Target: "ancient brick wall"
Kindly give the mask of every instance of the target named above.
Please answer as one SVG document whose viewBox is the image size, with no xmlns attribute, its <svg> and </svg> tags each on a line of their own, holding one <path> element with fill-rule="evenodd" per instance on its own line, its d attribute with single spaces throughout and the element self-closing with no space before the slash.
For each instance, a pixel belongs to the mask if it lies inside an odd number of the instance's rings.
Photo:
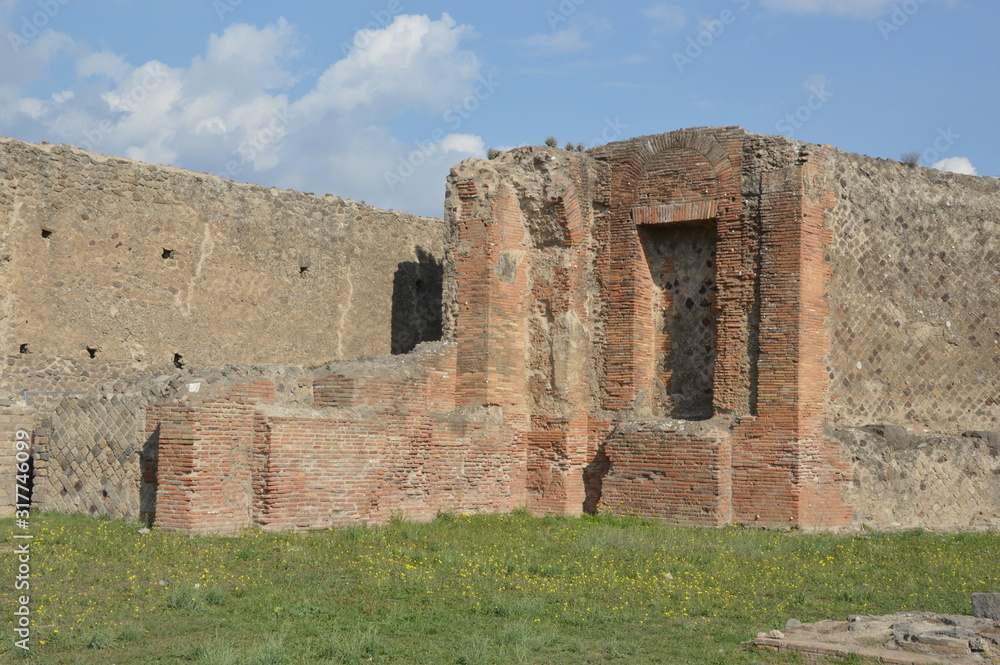
<svg viewBox="0 0 1000 665">
<path fill-rule="evenodd" d="M 1000 180 L 960 175 L 836 152 L 824 175 L 823 185 L 836 194 L 837 204 L 828 219 L 833 236 L 827 252 L 832 273 L 828 291 L 829 315 L 825 325 L 831 343 L 825 366 L 830 383 L 826 409 L 834 424 L 857 426 L 886 423 L 946 434 L 959 434 L 968 429 L 1000 429 Z"/>
<path fill-rule="evenodd" d="M 36 509 L 107 516 L 130 520 L 155 518 L 157 503 L 157 466 L 163 405 L 185 401 L 197 403 L 222 396 L 232 397 L 237 386 L 264 379 L 276 385 L 278 399 L 284 404 L 305 404 L 311 401 L 311 373 L 298 369 L 229 366 L 199 375 L 183 371 L 125 382 L 109 383 L 87 394 L 65 398 L 58 406 L 42 416 L 33 452 L 35 474 L 33 504 Z M 6 416 L 13 426 L 32 421 L 35 414 L 32 410 L 22 409 L 20 414 Z M 193 385 L 199 392 L 190 392 Z"/>
<path fill-rule="evenodd" d="M 603 450 L 611 470 L 601 484 L 600 508 L 613 513 L 631 514 L 683 524 L 710 526 L 728 524 L 732 519 L 732 443 L 727 422 L 711 424 L 707 421 L 696 423 L 671 420 L 631 421 L 618 425 L 606 441 Z"/>
<path fill-rule="evenodd" d="M 41 496 L 67 510 L 110 511 L 117 505 L 155 518 L 163 528 L 189 532 L 326 527 L 403 517 L 426 520 L 441 510 L 494 512 L 524 507 L 543 515 L 605 510 L 702 525 L 737 523 L 814 528 L 852 523 L 987 526 L 1000 519 L 996 490 L 996 367 L 997 280 L 972 286 L 995 263 L 998 183 L 910 169 L 786 139 L 723 128 L 687 130 L 623 141 L 584 154 L 549 148 L 522 148 L 455 166 L 447 185 L 442 317 L 420 319 L 418 334 L 390 331 L 391 348 L 407 355 L 335 362 L 315 371 L 208 374 L 199 393 L 189 389 L 192 373 L 165 379 L 178 384 L 137 407 L 135 390 L 110 384 L 102 398 L 69 400 L 41 436 L 49 470 Z M 425 310 L 416 280 L 435 280 L 438 260 L 422 253 L 401 279 L 408 304 L 395 302 L 393 312 Z M 932 231 L 955 244 L 931 256 Z M 417 345 L 425 330 L 443 331 L 444 342 Z M 902 210 L 921 223 L 912 238 Z M 123 470 L 109 471 L 110 458 L 124 457 Z M 966 223 L 967 238 L 952 228 Z"/>
<path fill-rule="evenodd" d="M 449 183 L 448 214 L 454 228 L 446 265 L 453 268 L 447 279 L 454 282 L 455 305 L 449 315 L 457 344 L 457 404 L 502 406 L 505 422 L 516 431 L 523 446 L 524 477 L 520 488 L 529 508 L 539 513 L 578 514 L 583 510 L 585 495 L 583 473 L 593 449 L 587 412 L 595 407 L 599 350 L 595 342 L 593 309 L 602 307 L 594 296 L 600 291 L 593 268 L 596 249 L 592 231 L 599 165 L 585 155 L 554 149 L 517 149 L 489 162 L 467 162 L 455 168 Z"/>
<path fill-rule="evenodd" d="M 499 408 L 467 408 L 454 412 L 455 344 L 422 347 L 406 358 L 388 358 L 333 365 L 330 373 L 315 379 L 316 409 L 274 404 L 273 381 L 259 380 L 245 387 L 233 389 L 218 399 L 163 405 L 156 410 L 159 429 L 156 520 L 161 529 L 188 532 L 226 532 L 257 524 L 265 529 L 316 528 L 388 521 L 394 514 L 409 519 L 430 519 L 440 511 L 500 512 L 523 506 L 524 446 L 518 430 Z"/>
<path fill-rule="evenodd" d="M 89 390 L 104 381 L 172 371 L 178 367 L 210 367 L 233 363 L 316 365 L 331 360 L 409 350 L 417 343 L 440 337 L 440 287 L 444 229 L 440 220 L 374 209 L 357 202 L 223 181 L 217 177 L 94 154 L 63 146 L 33 145 L 0 138 L 0 355 L 0 397 L 18 401 L 27 390 L 29 406 L 52 407 L 64 397 L 43 392 Z"/>
</svg>

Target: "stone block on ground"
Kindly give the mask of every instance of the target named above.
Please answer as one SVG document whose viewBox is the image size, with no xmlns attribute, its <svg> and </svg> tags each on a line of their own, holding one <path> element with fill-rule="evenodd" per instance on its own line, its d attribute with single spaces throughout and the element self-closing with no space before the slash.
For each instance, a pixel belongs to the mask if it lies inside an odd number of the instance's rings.
<svg viewBox="0 0 1000 665">
<path fill-rule="evenodd" d="M 1000 593 L 973 593 L 972 597 L 973 615 L 978 618 L 985 618 L 995 620 L 1000 620 Z"/>
</svg>

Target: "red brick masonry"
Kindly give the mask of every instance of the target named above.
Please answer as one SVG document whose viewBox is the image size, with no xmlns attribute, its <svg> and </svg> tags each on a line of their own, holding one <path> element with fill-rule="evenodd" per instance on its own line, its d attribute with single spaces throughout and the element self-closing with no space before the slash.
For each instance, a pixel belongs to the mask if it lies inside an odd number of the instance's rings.
<svg viewBox="0 0 1000 665">
<path fill-rule="evenodd" d="M 455 168 L 449 181 L 449 279 L 453 279 L 449 340 L 398 359 L 351 363 L 314 382 L 314 410 L 273 406 L 273 387 L 263 382 L 199 406 L 167 405 L 149 414 L 149 428 L 160 427 L 156 522 L 165 529 L 196 533 L 234 531 L 254 524 L 269 529 L 309 528 L 384 521 L 395 515 L 424 520 L 443 510 L 489 512 L 526 507 L 538 513 L 573 514 L 596 509 L 631 513 L 696 525 L 739 523 L 815 527 L 849 524 L 852 516 L 839 491 L 850 474 L 835 444 L 823 435 L 827 344 L 824 291 L 830 275 L 823 254 L 834 195 L 818 186 L 828 149 L 724 128 L 680 131 L 607 145 L 584 154 L 551 149 L 518 149 L 489 162 L 469 161 Z M 770 149 L 770 159 L 761 159 L 753 143 Z"/>
</svg>

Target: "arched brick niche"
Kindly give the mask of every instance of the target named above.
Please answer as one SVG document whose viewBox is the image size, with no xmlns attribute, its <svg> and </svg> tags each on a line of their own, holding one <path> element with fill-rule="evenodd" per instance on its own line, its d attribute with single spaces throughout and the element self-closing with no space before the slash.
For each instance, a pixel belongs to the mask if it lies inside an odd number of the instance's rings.
<svg viewBox="0 0 1000 665">
<path fill-rule="evenodd" d="M 639 265 L 640 287 L 636 290 L 649 301 L 650 317 L 645 335 L 651 337 L 650 347 L 652 366 L 651 405 L 653 414 L 688 419 L 703 419 L 713 416 L 716 312 L 714 308 L 716 244 L 715 218 L 718 208 L 719 183 L 714 167 L 703 154 L 689 148 L 667 148 L 648 161 L 635 188 L 635 204 L 631 213 L 648 271 L 643 274 Z"/>
<path fill-rule="evenodd" d="M 740 221 L 742 206 L 738 177 L 742 148 L 742 131 L 722 130 L 721 138 L 709 132 L 687 130 L 625 142 L 596 155 L 612 163 L 610 210 L 599 270 L 605 271 L 605 297 L 609 307 L 604 384 L 606 409 L 635 411 L 637 415 L 697 419 L 734 410 L 734 395 L 742 394 L 742 404 L 735 405 L 736 410 L 746 410 L 748 390 L 733 385 L 747 382 L 746 313 L 751 292 L 720 293 L 720 278 L 747 262 Z M 737 304 L 736 312 L 726 311 L 729 304 Z"/>
</svg>

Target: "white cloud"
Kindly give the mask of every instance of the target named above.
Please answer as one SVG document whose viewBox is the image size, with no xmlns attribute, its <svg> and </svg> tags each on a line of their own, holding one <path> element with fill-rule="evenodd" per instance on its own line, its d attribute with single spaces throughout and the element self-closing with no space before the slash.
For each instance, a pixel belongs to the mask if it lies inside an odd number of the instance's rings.
<svg viewBox="0 0 1000 665">
<path fill-rule="evenodd" d="M 969 175 L 979 175 L 976 168 L 972 164 L 968 158 L 964 157 L 951 157 L 939 161 L 932 164 L 932 168 L 938 169 L 943 171 Z"/>
<path fill-rule="evenodd" d="M 77 72 L 81 77 L 104 76 L 116 82 L 122 81 L 133 69 L 126 61 L 124 56 L 115 54 L 108 51 L 88 54 L 77 60 L 76 67 Z"/>
<path fill-rule="evenodd" d="M 537 53 L 566 53 L 582 51 L 590 47 L 589 43 L 585 41 L 579 28 L 571 27 L 549 33 L 537 33 L 521 39 L 519 43 L 526 50 Z"/>
<path fill-rule="evenodd" d="M 477 135 L 465 134 L 450 134 L 444 138 L 441 144 L 442 149 L 447 152 L 456 152 L 477 155 L 485 154 L 485 145 L 483 139 Z"/>
<path fill-rule="evenodd" d="M 875 18 L 898 0 L 762 0 L 764 6 L 777 11 L 786 11 L 798 14 L 805 14 L 828 13 L 839 16 L 846 16 L 858 18 Z"/>
<path fill-rule="evenodd" d="M 373 205 L 441 215 L 445 175 L 457 161 L 486 153 L 482 138 L 472 134 L 444 133 L 454 127 L 445 112 L 472 99 L 480 106 L 499 83 L 484 75 L 477 55 L 461 46 L 473 31 L 445 14 L 437 21 L 425 16 L 400 15 L 384 29 L 364 31 L 354 42 L 357 47 L 323 72 L 305 92 L 291 98 L 290 91 L 303 84 L 303 75 L 294 71 L 293 62 L 302 49 L 296 29 L 284 20 L 262 27 L 236 23 L 208 39 L 205 51 L 187 67 L 171 67 L 161 62 L 130 63 L 125 55 L 93 50 L 51 30 L 31 41 L 15 58 L 0 48 L 0 64 L 16 74 L 0 83 L 0 133 L 37 136 L 109 154 L 211 172 L 235 179 L 367 200 Z M 413 169 L 401 167 L 415 147 L 393 136 L 387 129 L 389 118 L 409 113 L 429 114 L 441 137 L 429 154 L 413 160 Z M 24 95 L 21 89 L 42 79 L 54 63 L 69 58 L 75 67 L 76 83 L 46 99 Z M 406 173 L 402 181 L 387 187 L 387 173 Z"/>
<path fill-rule="evenodd" d="M 349 111 L 362 107 L 367 111 L 383 111 L 404 105 L 410 108 L 421 107 L 434 112 L 442 112 L 455 101 L 470 94 L 474 83 L 480 74 L 481 64 L 473 52 L 459 49 L 460 41 L 472 34 L 469 26 L 458 26 L 447 13 L 439 21 L 433 21 L 427 16 L 400 15 L 386 29 L 361 31 L 354 41 L 357 46 L 346 58 L 335 63 L 323 73 L 314 91 L 304 96 L 296 106 L 296 111 L 310 117 L 332 110 Z"/>
<path fill-rule="evenodd" d="M 641 14 L 646 17 L 652 19 L 657 23 L 655 29 L 662 32 L 673 32 L 683 29 L 687 24 L 687 18 L 683 9 L 679 7 L 665 3 L 660 3 L 651 7 L 641 10 Z"/>
</svg>

